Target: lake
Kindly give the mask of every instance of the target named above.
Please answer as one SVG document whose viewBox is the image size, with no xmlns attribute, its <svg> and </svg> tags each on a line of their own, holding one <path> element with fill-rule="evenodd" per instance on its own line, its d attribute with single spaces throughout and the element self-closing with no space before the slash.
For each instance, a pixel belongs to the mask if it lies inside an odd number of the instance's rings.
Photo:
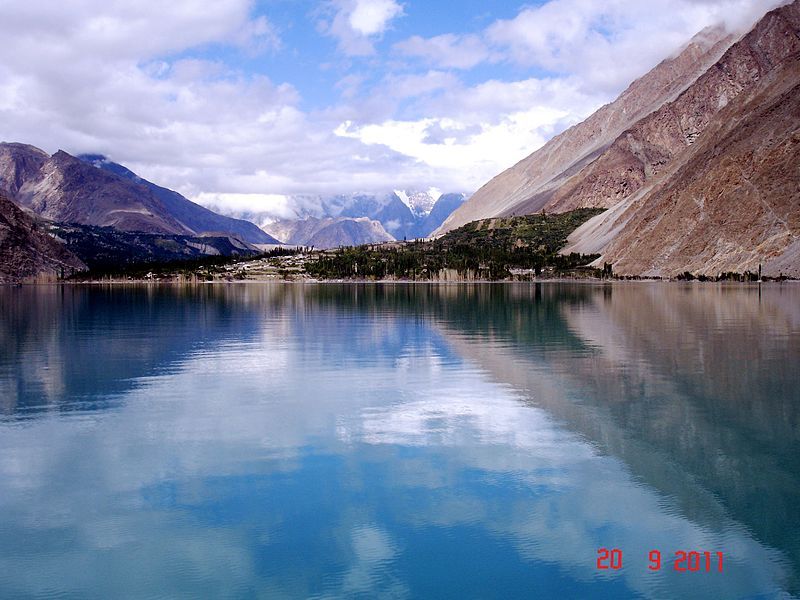
<svg viewBox="0 0 800 600">
<path fill-rule="evenodd" d="M 183 286 L 44 286 L 0 289 L 0 598 L 788 598 L 800 595 L 800 284 L 741 285 L 641 283 L 378 285 L 246 284 Z"/>
</svg>

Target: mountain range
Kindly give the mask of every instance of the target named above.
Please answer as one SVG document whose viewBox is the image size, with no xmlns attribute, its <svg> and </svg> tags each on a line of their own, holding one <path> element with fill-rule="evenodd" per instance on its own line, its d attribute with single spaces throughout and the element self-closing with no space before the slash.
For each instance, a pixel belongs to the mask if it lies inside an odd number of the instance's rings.
<svg viewBox="0 0 800 600">
<path fill-rule="evenodd" d="M 733 35 L 720 27 L 703 30 L 677 55 L 666 60 L 631 85 L 618 99 L 553 139 L 536 152 L 488 182 L 449 217 L 434 235 L 440 235 L 474 219 L 540 212 L 562 212 L 581 207 L 609 208 L 573 232 L 565 252 L 600 253 L 596 266 L 609 262 L 617 274 L 671 277 L 684 272 L 711 276 L 730 271 L 764 271 L 764 275 L 800 275 L 800 0 L 769 12 L 744 36 Z"/>
<path fill-rule="evenodd" d="M 277 221 L 266 226 L 267 230 L 275 237 L 290 245 L 312 246 L 318 249 L 326 249 L 344 246 L 356 246 L 365 244 L 395 241 L 394 237 L 387 233 L 380 222 L 366 217 L 353 218 L 349 217 L 327 218 L 321 219 L 313 217 L 308 217 L 302 220 L 293 220 Z"/>
<path fill-rule="evenodd" d="M 252 223 L 220 215 L 190 201 L 177 193 L 144 180 L 126 168 L 97 155 L 75 157 L 61 150 L 52 155 L 30 145 L 11 143 L 0 143 L 0 191 L 18 205 L 50 221 L 114 228 L 123 231 L 192 236 L 201 235 L 234 235 L 249 243 L 273 244 L 278 242 Z"/>
<path fill-rule="evenodd" d="M 292 208 L 292 215 L 276 220 L 275 213 L 232 209 L 221 204 L 209 204 L 209 208 L 221 213 L 251 221 L 282 242 L 323 248 L 327 242 L 302 233 L 316 231 L 315 226 L 318 220 L 325 220 L 327 226 L 339 231 L 334 234 L 330 229 L 326 235 L 327 239 L 358 240 L 362 243 L 384 242 L 387 234 L 394 240 L 425 238 L 438 228 L 450 214 L 464 202 L 467 196 L 462 193 L 441 193 L 432 188 L 424 191 L 394 190 L 382 193 L 357 193 L 326 196 L 318 195 L 303 195 L 289 196 L 285 203 Z M 366 226 L 363 217 L 381 224 L 382 230 L 374 225 Z M 292 241 L 286 238 L 287 231 L 292 231 Z M 310 223 L 303 225 L 299 223 L 310 219 Z"/>
<path fill-rule="evenodd" d="M 221 215 L 191 201 L 176 192 L 147 181 L 125 167 L 101 155 L 71 155 L 61 150 L 51 155 L 35 147 L 18 143 L 0 143 L 0 193 L 2 197 L 2 221 L 0 235 L 0 257 L 5 259 L 0 281 L 14 281 L 54 277 L 87 267 L 101 269 L 141 261 L 171 261 L 208 255 L 253 254 L 259 251 L 254 244 L 268 245 L 284 243 L 324 248 L 390 241 L 407 237 L 423 237 L 431 233 L 466 197 L 461 194 L 439 194 L 436 190 L 379 194 L 358 194 L 298 199 L 298 211 L 304 218 L 265 222 L 265 231 L 249 220 Z"/>
</svg>

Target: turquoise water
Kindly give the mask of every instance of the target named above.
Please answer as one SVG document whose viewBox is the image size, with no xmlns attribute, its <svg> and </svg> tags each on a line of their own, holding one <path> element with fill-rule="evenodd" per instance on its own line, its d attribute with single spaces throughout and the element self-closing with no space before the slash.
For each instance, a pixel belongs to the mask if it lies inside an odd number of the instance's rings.
<svg viewBox="0 0 800 600">
<path fill-rule="evenodd" d="M 800 285 L 737 286 L 655 284 L 419 285 L 248 285 L 182 287 L 0 287 L 0 598 L 789 598 L 800 594 Z M 675 571 L 675 551 L 700 552 L 699 571 Z M 599 548 L 621 550 L 621 569 L 597 569 Z M 652 550 L 661 551 L 662 568 L 650 571 Z"/>
</svg>

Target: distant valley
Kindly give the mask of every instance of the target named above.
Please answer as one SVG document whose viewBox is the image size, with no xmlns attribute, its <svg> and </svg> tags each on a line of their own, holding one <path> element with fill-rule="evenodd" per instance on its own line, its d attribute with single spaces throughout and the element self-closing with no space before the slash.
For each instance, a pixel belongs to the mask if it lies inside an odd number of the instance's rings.
<svg viewBox="0 0 800 600">
<path fill-rule="evenodd" d="M 425 237 L 435 230 L 465 200 L 465 194 L 440 194 L 434 191 L 339 195 L 314 199 L 316 211 L 300 211 L 297 218 L 277 221 L 258 214 L 223 215 L 191 201 L 176 192 L 147 181 L 125 167 L 97 154 L 73 156 L 61 150 L 51 156 L 36 147 L 19 143 L 0 143 L 0 191 L 3 221 L 0 230 L 0 257 L 4 264 L 0 282 L 58 278 L 84 268 L 105 269 L 137 263 L 164 262 L 219 256 L 253 256 L 274 245 L 307 246 L 323 249 Z"/>
<path fill-rule="evenodd" d="M 410 240 L 429 237 L 445 220 L 450 214 L 465 202 L 467 195 L 463 193 L 441 193 L 434 189 L 423 191 L 409 191 L 395 190 L 383 193 L 360 193 L 325 196 L 300 195 L 287 197 L 287 204 L 294 207 L 293 217 L 276 220 L 273 213 L 241 210 L 233 210 L 223 205 L 210 205 L 214 210 L 238 218 L 252 221 L 283 243 L 328 248 L 397 240 Z"/>
</svg>

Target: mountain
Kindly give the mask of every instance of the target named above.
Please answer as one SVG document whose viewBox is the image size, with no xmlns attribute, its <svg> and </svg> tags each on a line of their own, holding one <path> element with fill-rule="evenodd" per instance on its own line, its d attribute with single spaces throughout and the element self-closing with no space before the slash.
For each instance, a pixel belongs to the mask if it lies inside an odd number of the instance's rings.
<svg viewBox="0 0 800 600">
<path fill-rule="evenodd" d="M 293 245 L 312 246 L 319 249 L 335 248 L 341 246 L 353 246 L 390 241 L 395 239 L 385 230 L 379 221 L 371 220 L 367 217 L 353 218 L 344 217 L 320 219 L 312 217 L 302 220 L 280 221 L 264 226 L 273 236 L 287 244 Z"/>
<path fill-rule="evenodd" d="M 181 234 L 190 232 L 169 214 L 161 203 L 147 190 L 112 174 L 96 169 L 63 151 L 59 151 L 51 156 L 33 147 L 16 144 L 1 144 L 0 149 L 0 189 L 19 205 L 40 215 L 48 220 L 114 227 L 121 230 Z"/>
<path fill-rule="evenodd" d="M 276 240 L 249 221 L 222 216 L 187 199 L 178 193 L 150 182 L 140 177 L 125 167 L 110 161 L 102 155 L 80 155 L 79 158 L 95 167 L 114 174 L 145 187 L 151 191 L 162 203 L 170 215 L 183 225 L 196 234 L 207 233 L 233 234 L 250 243 L 265 244 L 275 244 Z"/>
<path fill-rule="evenodd" d="M 450 193 L 439 196 L 429 213 L 418 227 L 416 237 L 428 237 L 443 224 L 448 217 L 464 203 L 467 197 L 464 193 Z"/>
<path fill-rule="evenodd" d="M 51 236 L 64 243 L 68 249 L 92 270 L 107 270 L 118 271 L 121 266 L 137 263 L 158 263 L 182 261 L 213 256 L 248 256 L 260 254 L 259 247 L 244 242 L 235 236 L 215 235 L 193 236 L 159 233 L 126 232 L 110 227 L 102 227 L 74 224 L 59 224 L 49 223 L 45 225 Z"/>
<path fill-rule="evenodd" d="M 83 263 L 60 243 L 47 234 L 43 226 L 23 211 L 4 195 L 0 194 L 0 283 L 10 283 L 33 279 L 53 279 L 87 268 Z"/>
<path fill-rule="evenodd" d="M 727 97 L 728 104 L 713 116 L 693 144 L 677 156 L 659 178 L 574 232 L 568 251 L 602 252 L 601 261 L 611 262 L 618 273 L 669 276 L 686 271 L 694 274 L 715 275 L 728 271 L 762 273 L 769 276 L 789 275 L 800 278 L 800 1 L 766 16 L 751 33 L 729 51 L 715 69 L 699 80 L 694 95 L 702 91 L 705 98 Z M 735 101 L 731 98 L 731 86 L 738 91 Z"/>
<path fill-rule="evenodd" d="M 216 215 L 176 194 L 139 178 L 119 165 L 98 168 L 93 164 L 60 151 L 51 156 L 37 148 L 23 144 L 0 143 L 0 190 L 17 204 L 52 221 L 105 227 L 109 226 L 122 231 L 132 231 L 189 236 L 212 232 L 240 235 L 247 241 L 258 243 L 275 243 L 274 239 L 246 223 Z"/>
<path fill-rule="evenodd" d="M 711 276 L 730 271 L 757 271 L 760 264 L 767 275 L 800 274 L 800 163 L 798 98 L 800 43 L 800 0 L 765 15 L 750 32 L 737 40 L 717 29 L 706 30 L 674 58 L 665 61 L 626 90 L 620 98 L 585 121 L 550 141 L 540 150 L 485 185 L 441 227 L 437 234 L 476 214 L 483 216 L 567 211 L 579 207 L 610 208 L 574 231 L 565 252 L 601 253 L 597 266 L 609 261 L 617 274 L 671 277 L 686 271 Z M 638 105 L 647 107 L 631 118 L 631 101 L 638 97 Z M 596 129 L 599 123 L 616 122 L 619 126 Z"/>
<path fill-rule="evenodd" d="M 366 217 L 380 222 L 385 230 L 397 240 L 422 238 L 427 237 L 438 228 L 451 212 L 464 201 L 465 194 L 442 194 L 433 187 L 426 191 L 396 190 L 382 194 L 359 194 L 351 196 L 352 200 L 341 202 L 348 196 L 338 196 L 331 200 L 323 198 L 321 205 L 325 216 L 337 217 L 341 216 L 357 218 Z"/>
<path fill-rule="evenodd" d="M 416 235 L 416 231 L 420 218 L 414 215 L 409 205 L 404 202 L 396 193 L 392 193 L 388 198 L 387 203 L 376 212 L 367 216 L 381 222 L 386 231 L 390 233 L 396 240 L 413 239 Z"/>
<path fill-rule="evenodd" d="M 401 191 L 394 191 L 394 198 L 399 199 L 408 210 L 404 211 L 395 200 L 375 216 L 398 239 L 410 239 L 427 238 L 444 223 L 451 213 L 461 206 L 466 199 L 466 195 L 457 193 L 441 194 L 432 189 L 426 192 L 405 193 Z M 396 222 L 400 223 L 392 230 Z"/>
<path fill-rule="evenodd" d="M 604 106 L 585 120 L 553 138 L 540 149 L 485 184 L 458 210 L 453 213 L 435 235 L 443 233 L 476 219 L 538 212 L 547 203 L 558 188 L 571 179 L 580 179 L 586 171 L 624 131 L 646 116 L 676 97 L 717 61 L 735 39 L 721 28 L 707 28 L 695 36 L 677 56 L 666 59 L 645 75 L 631 84 L 614 102 Z"/>
<path fill-rule="evenodd" d="M 361 193 L 326 196 L 301 195 L 287 196 L 283 205 L 290 207 L 293 216 L 266 211 L 238 210 L 211 203 L 210 208 L 223 213 L 258 224 L 262 229 L 275 235 L 274 222 L 279 221 L 283 227 L 289 221 L 303 221 L 311 217 L 318 219 L 331 219 L 344 218 L 359 219 L 364 217 L 381 223 L 384 230 L 396 239 L 411 239 L 427 237 L 444 222 L 451 212 L 464 202 L 466 194 L 439 194 L 434 188 L 425 192 L 399 191 L 371 194 Z M 377 237 L 362 243 L 385 241 L 382 233 Z"/>
<path fill-rule="evenodd" d="M 441 194 L 437 189 L 432 188 L 427 191 L 409 192 L 401 190 L 395 190 L 394 193 L 409 209 L 415 217 L 423 218 L 428 216 Z"/>
</svg>

